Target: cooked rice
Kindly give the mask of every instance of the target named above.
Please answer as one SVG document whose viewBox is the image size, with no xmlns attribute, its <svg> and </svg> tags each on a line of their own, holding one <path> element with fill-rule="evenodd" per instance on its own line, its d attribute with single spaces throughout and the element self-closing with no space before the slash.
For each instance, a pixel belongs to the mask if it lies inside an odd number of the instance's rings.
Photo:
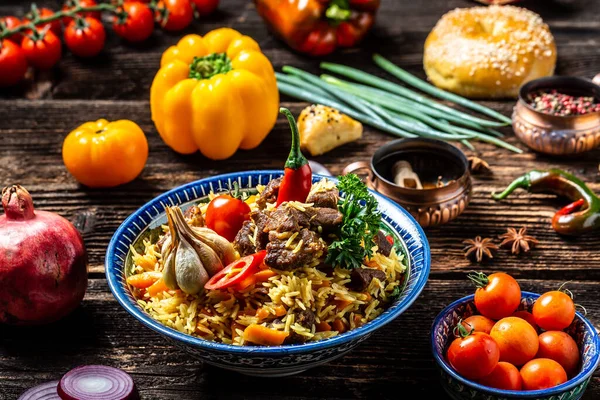
<svg viewBox="0 0 600 400">
<path fill-rule="evenodd" d="M 233 345 L 245 345 L 242 332 L 249 324 L 262 324 L 271 328 L 302 336 L 308 341 L 324 340 L 340 333 L 334 330 L 319 332 L 305 327 L 295 321 L 295 313 L 302 310 L 311 310 L 315 315 L 316 323 L 327 322 L 330 326 L 337 320 L 341 320 L 347 329 L 355 329 L 380 315 L 389 304 L 389 297 L 395 287 L 401 284 L 406 268 L 404 256 L 393 250 L 388 257 L 374 251 L 372 258 L 365 263 L 367 267 L 381 269 L 386 275 L 385 283 L 374 278 L 364 292 L 355 292 L 348 287 L 351 271 L 336 267 L 331 277 L 316 268 L 322 260 L 316 259 L 309 265 L 293 271 L 274 270 L 277 274 L 264 282 L 255 284 L 240 292 L 218 291 L 210 290 L 198 295 L 188 295 L 179 290 L 166 291 L 152 297 L 145 291 L 135 291 L 138 303 L 151 317 L 163 324 L 184 333 L 205 339 Z M 156 245 L 145 240 L 143 253 L 138 253 L 132 248 L 132 273 L 161 270 L 161 254 Z M 288 238 L 285 246 L 295 251 L 301 248 L 302 241 L 295 242 L 298 233 L 286 233 Z M 268 318 L 261 319 L 255 314 L 260 307 L 268 313 Z M 313 185 L 313 190 L 318 190 L 330 184 L 326 182 Z M 310 204 L 294 203 L 293 207 L 302 210 Z M 255 196 L 249 200 L 251 209 L 256 209 Z M 283 306 L 285 315 L 276 316 Z M 207 205 L 203 205 L 199 208 L 204 214 Z M 259 186 L 259 193 L 265 186 Z M 257 233 L 253 233 L 255 241 Z"/>
</svg>

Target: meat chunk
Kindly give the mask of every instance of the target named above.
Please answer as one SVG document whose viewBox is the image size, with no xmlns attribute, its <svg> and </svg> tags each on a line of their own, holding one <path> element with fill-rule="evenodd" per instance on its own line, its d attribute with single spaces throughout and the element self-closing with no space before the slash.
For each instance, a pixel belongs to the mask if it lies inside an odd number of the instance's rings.
<svg viewBox="0 0 600 400">
<path fill-rule="evenodd" d="M 283 204 L 280 207 L 270 213 L 268 221 L 264 229 L 268 232 L 273 231 L 280 232 L 299 232 L 302 228 L 306 228 L 310 226 L 310 218 L 308 214 L 289 205 Z"/>
<path fill-rule="evenodd" d="M 376 278 L 382 282 L 386 279 L 386 275 L 383 271 L 371 268 L 355 268 L 353 271 L 352 269 L 350 287 L 356 291 L 361 292 L 367 289 L 373 279 Z"/>
<path fill-rule="evenodd" d="M 315 258 L 320 258 L 326 249 L 324 244 L 319 239 L 318 235 L 314 232 L 307 229 L 302 229 L 299 234 L 289 247 L 285 247 L 289 238 L 280 238 L 278 233 L 274 231 L 269 232 L 269 243 L 266 247 L 267 253 L 265 260 L 266 265 L 272 268 L 284 270 L 291 270 L 303 267 Z M 296 251 L 299 243 L 300 245 Z"/>
<path fill-rule="evenodd" d="M 255 211 L 250 214 L 251 219 L 254 223 L 256 227 L 257 232 L 256 237 L 256 249 L 257 251 L 265 249 L 269 241 L 268 236 L 268 231 L 265 231 L 266 224 L 269 220 L 269 218 L 265 212 L 261 211 Z"/>
<path fill-rule="evenodd" d="M 388 241 L 384 232 L 380 230 L 376 236 L 374 238 L 376 244 L 377 244 L 378 248 L 378 252 L 387 257 L 389 256 L 393 247 L 393 245 Z"/>
<path fill-rule="evenodd" d="M 330 232 L 334 230 L 341 225 L 343 219 L 343 215 L 336 209 L 328 208 L 322 208 L 312 208 L 308 210 L 309 214 L 311 215 L 310 222 L 311 228 L 317 230 L 320 226 L 322 232 Z"/>
<path fill-rule="evenodd" d="M 337 210 L 337 206 L 339 198 L 339 190 L 335 187 L 327 190 L 318 191 L 310 193 L 307 199 L 306 203 L 313 203 L 313 207 L 318 207 L 329 208 Z"/>
<path fill-rule="evenodd" d="M 308 310 L 298 310 L 294 312 L 294 322 L 311 331 L 316 321 L 316 317 L 313 311 L 306 309 Z M 286 339 L 286 343 L 302 343 L 306 341 L 307 337 L 303 336 L 291 331 L 291 335 Z"/>
<path fill-rule="evenodd" d="M 190 207 L 185 211 L 184 216 L 187 221 L 191 226 L 198 227 L 203 227 L 205 224 L 200 208 L 195 205 Z"/>
<path fill-rule="evenodd" d="M 234 240 L 234 246 L 240 254 L 242 256 L 256 253 L 256 246 L 252 242 L 250 238 L 253 234 L 252 229 L 255 225 L 252 221 L 245 221 L 242 226 L 240 230 L 237 234 Z"/>
<path fill-rule="evenodd" d="M 282 177 L 272 180 L 268 183 L 263 191 L 260 195 L 256 202 L 258 206 L 261 210 L 265 208 L 267 203 L 275 203 L 277 199 L 282 179 Z"/>
</svg>

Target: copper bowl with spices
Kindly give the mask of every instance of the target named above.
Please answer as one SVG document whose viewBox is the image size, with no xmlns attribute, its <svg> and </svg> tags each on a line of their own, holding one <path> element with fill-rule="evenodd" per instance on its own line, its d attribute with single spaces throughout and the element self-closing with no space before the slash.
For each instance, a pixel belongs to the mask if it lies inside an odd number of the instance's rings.
<svg viewBox="0 0 600 400">
<path fill-rule="evenodd" d="M 394 140 L 380 147 L 374 154 L 369 162 L 354 162 L 344 169 L 343 174 L 366 172 L 366 181 L 370 188 L 392 199 L 408 210 L 423 228 L 444 224 L 458 217 L 464 210 L 470 201 L 472 192 L 472 184 L 468 160 L 464 153 L 456 147 L 439 140 L 420 138 Z"/>
<path fill-rule="evenodd" d="M 519 99 L 513 111 L 513 128 L 517 137 L 533 150 L 550 155 L 572 155 L 581 153 L 600 147 L 600 78 L 600 73 L 593 81 L 582 78 L 558 76 L 536 79 L 522 86 L 519 93 Z"/>
</svg>

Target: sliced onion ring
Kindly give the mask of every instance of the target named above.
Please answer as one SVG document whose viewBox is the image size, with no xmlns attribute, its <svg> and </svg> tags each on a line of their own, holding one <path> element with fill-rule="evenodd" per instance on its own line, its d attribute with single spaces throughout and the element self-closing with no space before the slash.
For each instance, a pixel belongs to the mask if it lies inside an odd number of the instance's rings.
<svg viewBox="0 0 600 400">
<path fill-rule="evenodd" d="M 19 397 L 18 400 L 61 400 L 57 392 L 58 381 L 50 381 L 34 387 L 28 390 Z"/>
<path fill-rule="evenodd" d="M 119 369 L 107 366 L 99 365 L 89 365 L 75 368 L 64 375 L 60 381 L 58 387 L 58 394 L 62 400 L 138 400 L 139 396 L 134 383 L 130 375 Z"/>
</svg>

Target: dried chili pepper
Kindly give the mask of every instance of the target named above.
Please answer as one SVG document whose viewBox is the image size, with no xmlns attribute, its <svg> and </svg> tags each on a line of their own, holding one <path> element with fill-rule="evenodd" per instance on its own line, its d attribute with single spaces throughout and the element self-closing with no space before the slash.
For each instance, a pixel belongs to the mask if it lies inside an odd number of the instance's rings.
<svg viewBox="0 0 600 400">
<path fill-rule="evenodd" d="M 552 169 L 548 170 L 533 170 L 516 179 L 500 194 L 491 194 L 495 200 L 506 199 L 515 189 L 522 188 L 533 193 L 552 193 L 569 198 L 573 203 L 559 210 L 554 216 L 552 222 L 553 229 L 560 234 L 574 236 L 600 230 L 600 198 L 582 181 L 573 175 L 559 169 Z"/>
<path fill-rule="evenodd" d="M 328 54 L 334 51 L 336 47 L 352 47 L 362 40 L 374 23 L 376 13 L 381 0 L 255 0 L 256 7 L 258 12 L 270 28 L 295 50 L 315 56 L 320 56 Z"/>
<path fill-rule="evenodd" d="M 287 116 L 292 133 L 292 143 L 290 153 L 285 164 L 284 176 L 280 186 L 277 202 L 277 206 L 286 201 L 294 201 L 305 202 L 312 186 L 312 171 L 307 159 L 305 158 L 300 149 L 300 138 L 298 128 L 292 113 L 287 108 L 280 108 L 280 112 Z"/>
</svg>

